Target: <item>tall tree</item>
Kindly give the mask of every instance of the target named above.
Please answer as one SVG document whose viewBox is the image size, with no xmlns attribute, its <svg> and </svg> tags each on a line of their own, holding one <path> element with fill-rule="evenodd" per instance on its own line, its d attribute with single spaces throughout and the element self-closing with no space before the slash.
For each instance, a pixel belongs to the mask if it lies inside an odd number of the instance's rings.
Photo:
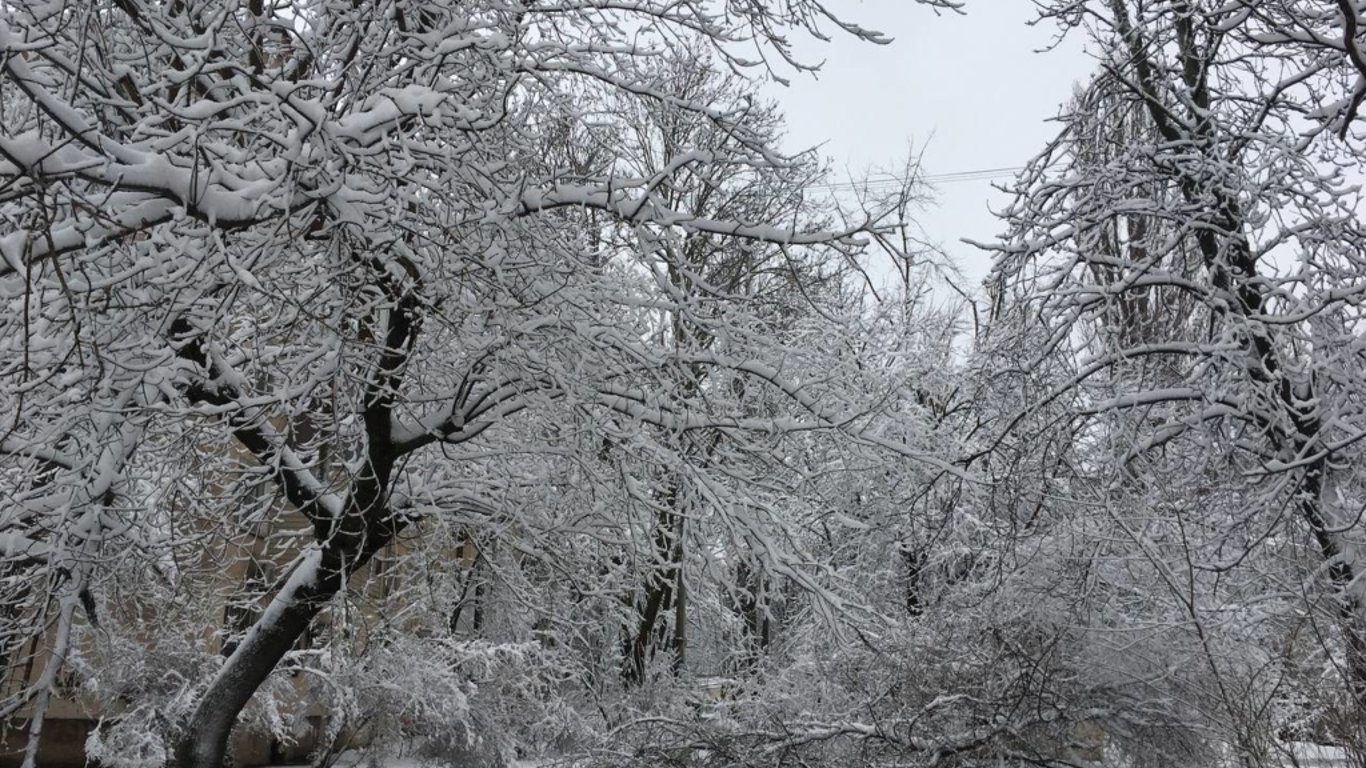
<svg viewBox="0 0 1366 768">
<path fill-rule="evenodd" d="M 1141 0 L 1043 3 L 1043 13 L 1070 29 L 1085 29 L 1100 52 L 1100 68 L 1063 118 L 1063 132 L 1020 178 L 1018 198 L 1006 213 L 1009 231 L 996 250 L 994 336 L 1032 338 L 1030 368 L 1050 361 L 1066 371 L 1031 401 L 1064 404 L 1087 484 L 1073 488 L 1106 512 L 1137 558 L 1147 562 L 1166 599 L 1146 606 L 1179 621 L 1216 695 L 1206 711 L 1246 761 L 1265 760 L 1271 724 L 1293 662 L 1271 650 L 1301 622 L 1327 619 L 1337 639 L 1327 644 L 1350 722 L 1360 722 L 1366 694 L 1366 647 L 1356 545 L 1359 517 L 1351 493 L 1361 417 L 1357 355 L 1363 235 L 1350 178 L 1361 171 L 1361 155 L 1346 143 L 1356 111 L 1355 63 L 1358 11 L 1321 13 L 1296 3 L 1152 3 Z M 1316 581 L 1319 586 L 1302 601 L 1275 597 Z M 1297 554 L 1302 540 L 1318 553 L 1308 560 Z M 1362 744 L 1353 725 L 1337 737 Z"/>
</svg>

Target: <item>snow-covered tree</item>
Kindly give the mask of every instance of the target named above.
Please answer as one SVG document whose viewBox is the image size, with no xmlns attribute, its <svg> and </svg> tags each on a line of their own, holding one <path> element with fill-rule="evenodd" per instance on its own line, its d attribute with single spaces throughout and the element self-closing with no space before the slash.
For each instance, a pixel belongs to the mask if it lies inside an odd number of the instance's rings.
<svg viewBox="0 0 1366 768">
<path fill-rule="evenodd" d="M 1096 521 L 1092 595 L 1109 594 L 1088 619 L 1163 635 L 1166 652 L 1183 658 L 1183 679 L 1162 695 L 1195 707 L 1208 741 L 1224 744 L 1249 765 L 1268 758 L 1273 735 L 1303 727 L 1291 711 L 1307 694 L 1319 698 L 1316 728 L 1335 719 L 1333 738 L 1358 745 L 1366 682 L 1366 637 L 1360 588 L 1358 443 L 1362 435 L 1360 333 L 1363 228 L 1356 211 L 1362 160 L 1355 133 L 1360 94 L 1359 11 L 1354 4 L 1174 2 L 1041 2 L 1044 14 L 1093 42 L 1101 65 L 1063 116 L 1061 134 L 1021 176 L 992 279 L 995 342 L 1033 351 L 1002 376 L 1036 387 L 1019 408 L 1021 425 L 1042 405 L 1061 411 L 1055 430 L 1072 444 L 1071 508 L 1101 510 L 1108 520 Z M 1058 498 L 1045 509 L 1065 510 L 1070 502 Z"/>
<path fill-rule="evenodd" d="M 753 57 L 793 62 L 788 35 L 831 28 L 872 41 L 879 36 L 836 18 L 817 0 L 772 2 L 476 0 L 472 2 L 111 0 L 85 3 L 8 2 L 0 13 L 0 218 L 4 424 L 0 440 L 7 507 L 0 514 L 0 658 L 12 668 L 24 654 L 43 670 L 0 706 L 0 716 L 28 709 L 35 745 L 48 699 L 83 657 L 103 653 L 142 682 L 90 685 L 163 730 L 141 758 L 218 768 L 235 721 L 258 690 L 289 685 L 271 672 L 318 650 L 342 660 L 341 645 L 309 646 L 328 624 L 346 632 L 347 582 L 423 545 L 515 575 L 489 587 L 514 600 L 563 558 L 577 567 L 563 587 L 585 593 L 623 567 L 637 585 L 664 562 L 569 556 L 586 539 L 631 544 L 629 523 L 592 505 L 598 483 L 656 507 L 683 476 L 734 540 L 761 543 L 755 562 L 823 595 L 820 575 L 770 533 L 772 506 L 745 488 L 766 465 L 770 494 L 801 478 L 783 462 L 818 433 L 863 440 L 860 405 L 840 401 L 835 381 L 793 377 L 786 360 L 817 328 L 775 335 L 761 293 L 690 261 L 695 243 L 743 242 L 784 263 L 798 293 L 814 253 L 855 260 L 880 218 L 813 230 L 783 202 L 697 210 L 725 177 L 799 175 L 803 166 L 779 154 L 748 100 L 700 101 L 671 70 L 646 63 L 698 45 L 730 69 L 761 66 Z M 601 109 L 629 106 L 706 127 L 633 167 L 614 146 L 591 147 Z M 210 632 L 225 568 L 248 570 L 221 631 Z M 670 472 L 611 477 L 594 473 L 613 450 Z M 722 435 L 737 466 L 681 445 Z M 446 669 L 462 658 L 510 658 L 496 649 L 482 655 L 451 650 Z M 151 613 L 174 599 L 185 622 Z M 410 611 L 397 626 L 440 625 Z M 686 318 L 687 330 L 659 339 L 673 319 Z M 449 630 L 461 623 L 450 603 L 440 613 Z M 165 653 L 139 665 L 128 648 Z"/>
</svg>

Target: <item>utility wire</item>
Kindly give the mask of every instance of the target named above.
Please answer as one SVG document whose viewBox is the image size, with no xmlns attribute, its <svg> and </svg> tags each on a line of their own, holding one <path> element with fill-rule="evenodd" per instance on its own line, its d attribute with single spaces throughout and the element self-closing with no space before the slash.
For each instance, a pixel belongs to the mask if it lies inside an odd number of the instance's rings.
<svg viewBox="0 0 1366 768">
<path fill-rule="evenodd" d="M 1008 177 L 1022 170 L 1024 166 L 1013 166 L 934 174 L 914 177 L 896 176 L 881 176 L 865 181 L 832 182 L 823 184 L 812 185 L 809 189 L 818 190 L 842 190 L 859 189 L 876 190 L 900 186 L 910 181 L 916 181 L 932 184 L 945 184 L 991 180 Z"/>
</svg>

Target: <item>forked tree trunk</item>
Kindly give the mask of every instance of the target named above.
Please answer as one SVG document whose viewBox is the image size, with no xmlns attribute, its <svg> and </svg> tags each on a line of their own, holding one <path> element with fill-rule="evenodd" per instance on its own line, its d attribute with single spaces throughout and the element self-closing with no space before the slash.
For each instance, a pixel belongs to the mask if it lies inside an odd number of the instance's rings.
<svg viewBox="0 0 1366 768">
<path fill-rule="evenodd" d="M 306 631 L 314 617 L 345 587 L 349 576 L 365 565 L 405 527 L 409 519 L 392 514 L 387 501 L 387 490 L 398 453 L 390 437 L 393 398 L 419 326 L 415 293 L 381 280 L 383 286 L 394 292 L 395 304 L 384 324 L 384 346 L 368 388 L 364 411 L 368 460 L 354 478 L 344 502 L 330 512 L 323 500 L 322 484 L 304 469 L 277 470 L 276 479 L 286 500 L 312 522 L 316 543 L 308 550 L 265 610 L 202 693 L 191 715 L 172 738 L 170 768 L 223 768 L 229 737 L 240 713 L 265 680 Z M 263 466 L 277 466 L 279 449 L 255 420 L 258 416 L 247 409 L 228 417 L 235 437 Z M 178 356 L 207 370 L 216 380 L 224 373 L 186 323 L 177 321 L 172 338 L 192 337 L 179 349 Z M 193 386 L 186 389 L 191 401 L 225 404 L 236 402 L 241 393 L 218 387 Z"/>
</svg>

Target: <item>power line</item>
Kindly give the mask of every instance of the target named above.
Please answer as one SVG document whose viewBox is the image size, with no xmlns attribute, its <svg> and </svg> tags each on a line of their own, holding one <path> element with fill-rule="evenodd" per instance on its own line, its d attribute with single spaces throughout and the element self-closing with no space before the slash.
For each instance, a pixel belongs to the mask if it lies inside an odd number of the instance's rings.
<svg viewBox="0 0 1366 768">
<path fill-rule="evenodd" d="M 814 185 L 809 189 L 830 191 L 860 189 L 875 190 L 904 185 L 910 181 L 917 181 L 932 184 L 946 184 L 992 180 L 1009 177 L 1022 170 L 1024 166 L 1012 166 L 933 174 L 915 177 L 897 176 L 884 176 L 864 181 L 832 182 Z"/>
</svg>

